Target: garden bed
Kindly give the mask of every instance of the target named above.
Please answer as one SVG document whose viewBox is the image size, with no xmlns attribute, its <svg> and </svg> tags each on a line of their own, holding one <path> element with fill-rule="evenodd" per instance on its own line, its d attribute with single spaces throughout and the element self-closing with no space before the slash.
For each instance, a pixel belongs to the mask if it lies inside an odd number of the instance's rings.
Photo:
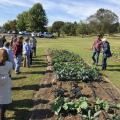
<svg viewBox="0 0 120 120">
<path fill-rule="evenodd" d="M 51 105 L 54 104 L 55 98 L 55 93 L 54 91 L 60 86 L 65 90 L 64 97 L 66 97 L 72 99 L 70 90 L 72 89 L 74 83 L 73 80 L 69 80 L 63 81 L 56 80 L 56 75 L 53 70 L 51 54 L 47 50 L 47 56 L 46 56 L 48 64 L 47 70 L 46 73 L 45 78 L 41 80 L 40 84 L 40 88 L 38 92 L 36 94 L 34 100 L 35 98 L 35 105 L 32 112 L 31 120 L 43 120 L 41 119 L 50 120 L 55 120 L 59 117 L 58 116 L 54 114 L 53 110 L 51 109 Z M 93 104 L 95 103 L 96 99 L 96 97 L 98 97 L 103 100 L 108 101 L 110 104 L 115 105 L 119 103 L 120 103 L 120 93 L 110 82 L 105 79 L 100 80 L 102 81 L 93 81 L 85 82 L 81 81 L 77 82 L 79 88 L 80 88 L 82 95 L 82 97 L 87 97 L 88 101 L 88 103 Z M 83 120 L 80 113 L 79 114 L 75 114 L 67 113 L 66 114 L 59 116 L 62 120 Z M 115 113 L 119 115 L 120 115 L 120 110 L 113 108 L 111 111 L 107 112 L 104 111 L 106 110 L 102 110 L 99 116 L 99 120 L 106 120 L 108 116 L 108 113 Z"/>
</svg>

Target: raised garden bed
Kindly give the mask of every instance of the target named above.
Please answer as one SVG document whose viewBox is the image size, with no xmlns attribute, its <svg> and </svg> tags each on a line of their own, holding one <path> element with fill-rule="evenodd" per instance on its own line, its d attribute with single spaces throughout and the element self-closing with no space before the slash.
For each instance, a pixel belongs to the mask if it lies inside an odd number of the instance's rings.
<svg viewBox="0 0 120 120">
<path fill-rule="evenodd" d="M 36 96 L 37 100 L 38 98 L 42 100 L 48 100 L 44 104 L 40 102 L 39 104 L 39 102 L 35 105 L 31 119 L 35 119 L 39 120 L 43 119 L 48 120 L 56 120 L 57 118 L 61 118 L 61 120 L 119 120 L 120 111 L 118 106 L 120 102 L 120 94 L 118 90 L 108 81 L 107 81 L 99 76 L 99 72 L 97 72 L 98 76 L 98 78 L 100 77 L 100 79 L 95 79 L 90 78 L 87 82 L 83 82 L 82 78 L 80 79 L 69 79 L 71 78 L 63 79 L 59 79 L 58 75 L 55 74 L 54 67 L 55 63 L 53 62 L 52 61 L 52 55 L 51 51 L 47 51 L 47 55 L 46 56 L 48 64 L 48 65 L 45 78 L 41 80 L 40 87 L 41 85 L 39 92 L 37 92 Z M 76 64 L 80 61 L 74 62 L 73 57 L 71 62 L 68 55 L 68 59 L 64 61 L 60 60 L 62 62 L 59 64 L 65 64 L 66 61 L 67 65 L 69 63 Z M 57 110 L 54 109 L 55 105 L 55 100 L 57 104 L 58 100 L 62 100 L 61 107 L 57 106 L 59 108 L 58 111 L 60 112 L 53 113 Z M 81 106 L 80 105 L 78 110 L 78 106 L 74 104 L 78 103 L 82 103 L 81 102 L 79 98 L 83 99 L 87 99 L 83 101 L 84 105 L 82 107 L 86 107 L 86 109 L 81 108 Z M 78 92 L 79 91 L 81 92 L 77 95 L 79 96 L 75 96 L 74 87 L 75 89 L 74 83 L 75 85 L 77 81 Z M 92 117 L 88 119 L 88 115 L 92 114 L 92 116 L 96 115 L 98 112 L 99 116 L 93 119 Z M 87 68 L 92 69 L 87 65 L 86 65 L 82 58 L 79 59 L 83 61 L 83 65 Z M 98 110 L 95 111 L 95 107 L 97 109 L 97 106 Z M 98 101 L 95 99 L 99 97 Z M 116 119 L 114 116 L 116 113 Z M 99 105 L 96 103 L 97 101 Z M 101 106 L 103 107 L 99 108 Z M 86 119 L 85 117 L 86 114 Z"/>
</svg>

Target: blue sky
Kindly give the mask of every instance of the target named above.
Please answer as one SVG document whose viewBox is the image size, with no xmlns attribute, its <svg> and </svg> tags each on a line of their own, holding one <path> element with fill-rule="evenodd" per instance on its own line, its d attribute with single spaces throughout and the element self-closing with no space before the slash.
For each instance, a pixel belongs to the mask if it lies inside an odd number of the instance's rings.
<svg viewBox="0 0 120 120">
<path fill-rule="evenodd" d="M 55 21 L 57 20 L 68 21 L 74 22 L 75 21 L 79 22 L 80 20 L 84 20 L 88 17 L 93 14 L 100 8 L 110 9 L 111 10 L 116 13 L 119 17 L 120 19 L 120 0 L 0 0 L 0 25 L 4 24 L 6 21 L 10 20 L 15 19 L 18 14 L 24 11 L 29 9 L 34 4 L 38 2 L 40 2 L 45 10 L 49 21 L 48 25 L 50 25 Z"/>
</svg>

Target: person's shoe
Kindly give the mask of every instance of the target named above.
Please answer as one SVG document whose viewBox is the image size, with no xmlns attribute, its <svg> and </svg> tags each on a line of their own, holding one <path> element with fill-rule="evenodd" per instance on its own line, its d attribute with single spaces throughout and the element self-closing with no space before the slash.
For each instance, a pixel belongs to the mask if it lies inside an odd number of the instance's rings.
<svg viewBox="0 0 120 120">
<path fill-rule="evenodd" d="M 20 74 L 20 72 L 15 72 L 16 74 Z"/>
<path fill-rule="evenodd" d="M 106 68 L 102 67 L 102 70 L 106 70 Z"/>
</svg>

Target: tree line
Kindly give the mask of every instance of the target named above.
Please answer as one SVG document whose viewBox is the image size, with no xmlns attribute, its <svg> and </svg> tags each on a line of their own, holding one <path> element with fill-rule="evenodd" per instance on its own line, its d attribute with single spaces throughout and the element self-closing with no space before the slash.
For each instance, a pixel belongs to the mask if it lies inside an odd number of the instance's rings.
<svg viewBox="0 0 120 120">
<path fill-rule="evenodd" d="M 95 34 L 99 34 L 97 33 L 106 34 L 111 34 L 120 32 L 120 29 L 119 18 L 115 13 L 110 10 L 104 9 L 102 8 L 96 11 L 96 13 L 88 17 L 86 20 L 78 22 L 70 22 L 56 21 L 49 27 L 47 27 L 48 21 L 48 19 L 45 11 L 40 3 L 35 3 L 37 4 L 34 4 L 32 8 L 31 8 L 27 11 L 25 11 L 18 15 L 16 19 L 11 21 L 6 22 L 3 26 L 3 29 L 4 27 L 5 31 L 14 30 L 22 31 L 26 31 L 33 32 L 31 31 L 38 32 L 42 32 L 49 31 L 47 32 L 57 33 L 58 36 L 63 35 L 74 36 L 79 35 L 86 36 L 84 35 Z"/>
</svg>

